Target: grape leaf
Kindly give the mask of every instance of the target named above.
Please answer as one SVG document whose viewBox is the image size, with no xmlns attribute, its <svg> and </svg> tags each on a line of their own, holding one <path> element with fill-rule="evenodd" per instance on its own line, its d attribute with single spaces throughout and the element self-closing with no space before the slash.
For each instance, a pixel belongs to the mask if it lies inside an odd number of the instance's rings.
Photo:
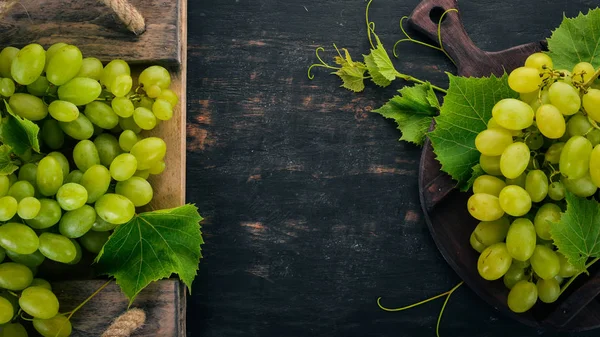
<svg viewBox="0 0 600 337">
<path fill-rule="evenodd" d="M 366 66 L 370 76 L 371 76 L 371 81 L 377 85 L 381 87 L 386 87 L 391 84 L 391 80 L 389 80 L 379 72 L 376 64 L 372 54 L 363 55 Z"/>
<path fill-rule="evenodd" d="M 141 213 L 125 224 L 118 226 L 96 258 L 100 273 L 114 277 L 124 293 L 132 302 L 140 291 L 153 281 L 168 277 L 173 273 L 177 273 L 190 290 L 198 268 L 199 261 L 202 256 L 200 246 L 204 243 L 201 234 L 199 223 L 202 219 L 194 205 L 186 205 L 177 208 Z"/>
<path fill-rule="evenodd" d="M 344 48 L 345 57 L 339 56 L 334 57 L 335 63 L 342 66 L 340 69 L 333 73 L 341 78 L 343 82 L 342 87 L 343 87 L 352 91 L 357 92 L 364 90 L 364 73 L 366 72 L 367 68 L 364 63 L 353 61 L 347 49 Z"/>
<path fill-rule="evenodd" d="M 567 192 L 566 199 L 567 207 L 565 212 L 561 214 L 560 222 L 550 222 L 550 232 L 558 251 L 564 255 L 578 270 L 584 270 L 587 259 L 591 257 L 600 257 L 600 206 L 595 199 L 591 199 L 581 198 Z"/>
<path fill-rule="evenodd" d="M 12 159 L 11 157 L 12 149 L 7 145 L 0 145 L 0 175 L 10 175 L 18 169 L 17 165 L 19 162 Z"/>
<path fill-rule="evenodd" d="M 458 182 L 458 187 L 464 192 L 470 187 L 469 180 L 473 175 L 473 168 L 479 161 L 480 154 L 475 147 L 475 138 L 479 132 L 485 129 L 487 122 L 491 117 L 491 111 L 496 102 L 505 98 L 517 98 L 517 94 L 509 88 L 506 74 L 499 78 L 495 76 L 479 78 L 469 78 L 456 76 L 448 74 L 450 82 L 439 117 L 435 117 L 436 129 L 428 134 L 431 141 L 438 160 L 442 165 L 442 170 L 447 173 Z"/>
<path fill-rule="evenodd" d="M 405 87 L 399 90 L 400 95 L 396 95 L 383 106 L 373 111 L 387 118 L 394 119 L 398 125 L 398 128 L 402 133 L 400 140 L 411 142 L 417 145 L 422 145 L 426 134 L 434 116 L 438 113 L 439 107 L 439 103 L 431 86 L 429 83 L 415 85 L 411 87 Z"/>
<path fill-rule="evenodd" d="M 0 136 L 3 143 L 11 147 L 13 152 L 18 155 L 25 155 L 30 148 L 39 153 L 40 151 L 40 146 L 38 136 L 40 128 L 36 124 L 15 114 L 10 107 L 8 103 L 4 101 L 6 109 L 9 114 L 2 122 L 0 125 Z"/>
<path fill-rule="evenodd" d="M 547 39 L 549 54 L 552 58 L 555 69 L 564 69 L 571 70 L 578 62 L 589 62 L 596 68 L 600 66 L 600 8 L 592 9 L 586 14 L 580 13 L 576 18 L 568 18 L 564 17 L 562 22 L 558 28 L 554 30 L 550 38 Z"/>
</svg>

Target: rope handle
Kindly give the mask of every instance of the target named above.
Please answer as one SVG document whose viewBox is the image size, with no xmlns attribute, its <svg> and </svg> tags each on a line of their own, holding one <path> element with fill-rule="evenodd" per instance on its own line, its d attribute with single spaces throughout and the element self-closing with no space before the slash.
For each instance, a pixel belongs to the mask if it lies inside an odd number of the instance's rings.
<svg viewBox="0 0 600 337">
<path fill-rule="evenodd" d="M 129 337 L 133 332 L 139 328 L 144 324 L 146 319 L 146 315 L 144 311 L 138 308 L 134 308 L 127 311 L 117 318 L 115 320 L 102 335 L 102 337 Z"/>
</svg>

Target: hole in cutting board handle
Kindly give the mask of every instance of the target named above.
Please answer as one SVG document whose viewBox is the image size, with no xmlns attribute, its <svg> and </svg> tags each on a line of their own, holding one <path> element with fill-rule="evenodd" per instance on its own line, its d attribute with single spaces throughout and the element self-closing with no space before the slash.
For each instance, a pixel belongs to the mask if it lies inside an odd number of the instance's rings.
<svg viewBox="0 0 600 337">
<path fill-rule="evenodd" d="M 437 6 L 435 7 L 433 7 L 430 11 L 429 16 L 432 22 L 437 26 L 440 21 L 440 19 L 446 10 L 444 8 Z M 445 15 L 442 21 L 443 22 L 448 18 Z"/>
</svg>

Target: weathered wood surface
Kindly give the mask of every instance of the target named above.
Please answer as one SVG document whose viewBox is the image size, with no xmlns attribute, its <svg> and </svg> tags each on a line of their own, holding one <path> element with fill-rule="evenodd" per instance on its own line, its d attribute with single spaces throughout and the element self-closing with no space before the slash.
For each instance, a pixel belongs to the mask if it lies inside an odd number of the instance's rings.
<svg viewBox="0 0 600 337">
<path fill-rule="evenodd" d="M 426 226 L 420 206 L 417 179 L 421 148 L 398 142 L 400 135 L 393 123 L 369 112 L 390 98 L 404 83 L 398 82 L 383 91 L 369 84 L 364 93 L 354 94 L 339 88 L 339 80 L 322 69 L 313 81 L 306 79 L 306 69 L 314 60 L 314 48 L 325 45 L 328 59 L 334 55 L 331 43 L 348 48 L 356 59 L 368 50 L 364 20 L 364 2 L 348 0 L 281 0 L 241 1 L 205 0 L 190 2 L 189 17 L 188 200 L 200 205 L 207 244 L 193 294 L 188 299 L 188 335 L 207 337 L 323 336 L 350 337 L 435 336 L 435 324 L 442 300 L 399 313 L 382 312 L 376 305 L 377 296 L 383 296 L 382 303 L 390 307 L 410 304 L 448 290 L 460 281 L 437 249 Z M 563 12 L 570 17 L 598 3 L 590 0 L 558 1 L 458 1 L 467 32 L 480 49 L 495 51 L 546 38 L 561 21 Z M 501 314 L 464 286 L 454 294 L 446 309 L 440 332 L 442 336 L 492 337 L 571 336 L 596 336 L 599 332 L 561 333 L 531 328 Z M 444 71 L 456 72 L 456 68 L 439 53 L 416 45 L 403 44 L 395 64 L 399 70 L 442 86 L 448 86 Z M 397 21 L 418 6 L 419 0 L 374 0 L 371 11 L 378 33 L 389 50 L 401 35 Z"/>
</svg>

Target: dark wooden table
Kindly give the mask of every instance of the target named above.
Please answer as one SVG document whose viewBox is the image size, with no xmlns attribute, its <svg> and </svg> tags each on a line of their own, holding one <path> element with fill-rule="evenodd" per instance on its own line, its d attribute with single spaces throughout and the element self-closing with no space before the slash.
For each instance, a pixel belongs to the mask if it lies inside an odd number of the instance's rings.
<svg viewBox="0 0 600 337">
<path fill-rule="evenodd" d="M 315 61 L 314 48 L 323 44 L 333 57 L 331 42 L 349 49 L 356 57 L 368 50 L 364 20 L 364 0 L 189 0 L 188 119 L 188 201 L 196 203 L 206 218 L 203 224 L 206 244 L 193 294 L 188 300 L 187 336 L 216 337 L 334 337 L 435 336 L 435 324 L 442 299 L 408 311 L 396 313 L 382 312 L 375 304 L 379 295 L 389 307 L 406 305 L 446 291 L 460 281 L 436 249 L 423 220 L 417 188 L 418 161 L 422 149 L 396 141 L 400 136 L 393 123 L 371 113 L 405 83 L 398 82 L 384 91 L 369 85 L 363 94 L 353 94 L 339 88 L 339 80 L 321 70 L 314 81 L 307 80 L 306 68 Z M 570 17 L 599 4 L 595 0 L 463 1 L 458 1 L 466 27 L 476 44 L 487 50 L 498 50 L 548 37 L 561 20 L 563 11 Z M 596 336 L 599 331 L 569 335 L 535 330 L 504 317 L 472 293 L 466 286 L 452 297 L 442 323 L 441 336 Z M 446 71 L 456 71 L 441 53 L 415 45 L 403 44 L 396 69 L 447 87 Z M 388 49 L 400 36 L 398 19 L 410 13 L 419 0 L 374 0 L 371 13 L 378 32 Z"/>
</svg>

